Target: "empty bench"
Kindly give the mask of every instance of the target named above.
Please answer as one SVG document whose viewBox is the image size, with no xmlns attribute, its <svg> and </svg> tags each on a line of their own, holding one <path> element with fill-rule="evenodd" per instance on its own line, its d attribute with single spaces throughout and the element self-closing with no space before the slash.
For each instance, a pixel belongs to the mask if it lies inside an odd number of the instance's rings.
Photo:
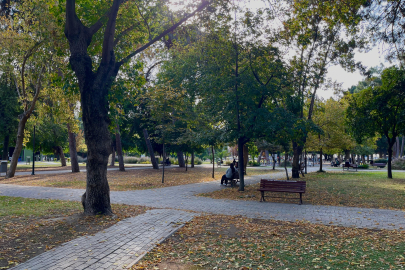
<svg viewBox="0 0 405 270">
<path fill-rule="evenodd" d="M 260 184 L 260 188 L 257 190 L 261 192 L 261 197 L 260 202 L 266 201 L 265 200 L 265 192 L 276 192 L 295 193 L 299 193 L 300 197 L 300 206 L 302 203 L 302 194 L 305 193 L 306 187 L 306 181 L 285 181 L 277 180 L 265 179 L 261 179 Z"/>
<path fill-rule="evenodd" d="M 356 169 L 357 172 L 358 165 L 356 164 L 342 164 L 343 170 L 343 172 L 346 167 L 348 171 L 349 169 L 350 168 Z"/>
</svg>

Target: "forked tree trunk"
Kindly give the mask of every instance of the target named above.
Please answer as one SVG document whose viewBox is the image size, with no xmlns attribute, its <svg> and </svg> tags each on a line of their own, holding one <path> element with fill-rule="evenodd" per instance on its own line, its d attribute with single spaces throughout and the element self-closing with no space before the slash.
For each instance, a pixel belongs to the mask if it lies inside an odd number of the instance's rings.
<svg viewBox="0 0 405 270">
<path fill-rule="evenodd" d="M 9 134 L 7 134 L 4 139 L 3 146 L 2 160 L 8 160 L 8 156 L 9 142 L 9 138 L 10 138 Z"/>
<path fill-rule="evenodd" d="M 148 133 L 146 129 L 143 129 L 143 131 L 145 142 L 147 146 L 148 150 L 151 160 L 152 166 L 153 164 L 153 169 L 159 169 L 159 167 L 155 157 L 154 151 L 151 143 L 150 140 Z"/>
<path fill-rule="evenodd" d="M 67 166 L 65 156 L 63 152 L 63 150 L 61 146 L 56 146 L 56 152 L 59 156 L 60 157 L 61 165 L 62 167 Z"/>
<path fill-rule="evenodd" d="M 78 162 L 76 146 L 76 141 L 75 134 L 70 131 L 70 127 L 68 123 L 68 134 L 69 144 L 69 148 L 71 163 L 71 167 L 72 173 L 79 172 L 80 172 L 80 170 Z"/>
<path fill-rule="evenodd" d="M 185 163 L 183 153 L 182 151 L 178 151 L 177 154 L 178 159 L 179 167 L 185 167 Z"/>
<path fill-rule="evenodd" d="M 119 170 L 121 171 L 125 171 L 124 161 L 123 156 L 121 140 L 120 135 L 119 125 L 117 124 L 115 137 L 116 139 L 116 145 L 118 158 L 119 164 Z"/>
<path fill-rule="evenodd" d="M 17 134 L 17 138 L 14 151 L 12 157 L 10 165 L 10 167 L 7 173 L 6 178 L 9 178 L 14 177 L 18 162 L 18 159 L 21 153 L 23 145 L 25 125 L 28 119 L 28 117 L 22 117 L 19 122 Z"/>
<path fill-rule="evenodd" d="M 194 150 L 191 154 L 191 168 L 194 168 L 195 163 L 194 165 L 195 161 L 194 158 L 195 160 Z"/>
</svg>

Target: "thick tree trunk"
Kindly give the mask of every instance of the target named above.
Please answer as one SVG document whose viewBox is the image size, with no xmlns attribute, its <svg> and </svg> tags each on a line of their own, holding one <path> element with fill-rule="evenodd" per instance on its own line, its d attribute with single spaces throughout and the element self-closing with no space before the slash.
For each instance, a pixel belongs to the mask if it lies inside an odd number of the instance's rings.
<svg viewBox="0 0 405 270">
<path fill-rule="evenodd" d="M 286 167 L 286 166 L 288 158 L 288 154 L 286 151 L 285 155 L 284 168 L 286 173 L 286 177 L 288 181 L 289 179 L 288 171 Z"/>
<path fill-rule="evenodd" d="M 152 166 L 153 164 L 153 169 L 159 169 L 159 167 L 155 157 L 154 151 L 151 143 L 150 140 L 148 133 L 146 129 L 143 129 L 143 132 L 145 140 L 151 160 Z"/>
<path fill-rule="evenodd" d="M 121 171 L 125 171 L 124 161 L 123 156 L 121 140 L 120 135 L 119 125 L 117 124 L 115 137 L 116 139 L 116 143 L 117 153 L 119 164 L 119 170 Z"/>
<path fill-rule="evenodd" d="M 391 178 L 392 180 L 392 167 L 391 165 L 393 153 L 393 147 L 395 143 L 396 139 L 394 138 L 391 139 L 387 138 L 388 142 L 388 164 L 387 162 L 388 170 L 387 168 L 388 174 L 388 178 Z"/>
<path fill-rule="evenodd" d="M 28 119 L 27 117 L 22 117 L 19 122 L 17 134 L 17 138 L 14 151 L 12 157 L 9 169 L 7 173 L 6 178 L 10 178 L 14 177 L 18 162 L 18 159 L 21 153 L 23 147 L 24 133 L 25 125 Z"/>
<path fill-rule="evenodd" d="M 178 159 L 179 167 L 185 167 L 185 163 L 183 153 L 182 151 L 178 151 L 177 154 Z"/>
<path fill-rule="evenodd" d="M 110 166 L 114 167 L 115 165 L 115 151 L 116 153 L 115 149 L 115 146 L 113 145 L 111 145 L 111 157 Z"/>
<path fill-rule="evenodd" d="M 299 159 L 302 153 L 303 149 L 303 147 L 299 145 L 295 142 L 293 142 L 293 150 L 294 156 L 293 154 L 292 172 L 292 178 L 300 178 L 299 174 L 300 172 L 300 168 Z"/>
<path fill-rule="evenodd" d="M 56 152 L 59 156 L 60 157 L 61 165 L 62 167 L 67 166 L 65 156 L 63 152 L 63 150 L 61 146 L 56 146 Z"/>
<path fill-rule="evenodd" d="M 238 155 L 239 173 L 240 183 L 239 187 L 239 191 L 244 191 L 244 174 L 245 174 L 244 170 L 244 166 L 241 165 L 244 164 L 244 143 L 244 139 L 242 138 L 238 138 Z"/>
<path fill-rule="evenodd" d="M 247 175 L 247 171 L 248 157 L 248 148 L 246 144 L 244 144 L 243 149 L 243 163 L 244 171 L 244 175 Z"/>
<path fill-rule="evenodd" d="M 191 154 L 191 168 L 194 168 L 194 164 L 195 160 L 194 162 L 195 156 L 193 151 Z"/>
<path fill-rule="evenodd" d="M 320 148 L 320 167 L 319 172 L 323 172 L 323 157 L 322 159 L 323 155 L 322 148 Z"/>
<path fill-rule="evenodd" d="M 4 139 L 3 146 L 2 160 L 8 160 L 9 144 L 9 138 L 10 138 L 9 134 L 7 134 Z"/>
<path fill-rule="evenodd" d="M 212 178 L 214 179 L 215 178 L 214 175 L 215 168 L 215 164 L 214 159 L 215 161 L 214 154 L 214 147 L 213 145 L 211 149 L 212 153 L 212 165 L 213 163 L 212 172 Z"/>
<path fill-rule="evenodd" d="M 75 134 L 70 131 L 70 127 L 68 123 L 68 134 L 69 144 L 69 148 L 71 163 L 71 167 L 72 173 L 79 172 L 80 172 L 80 170 L 78 162 L 76 146 L 76 141 Z"/>
</svg>

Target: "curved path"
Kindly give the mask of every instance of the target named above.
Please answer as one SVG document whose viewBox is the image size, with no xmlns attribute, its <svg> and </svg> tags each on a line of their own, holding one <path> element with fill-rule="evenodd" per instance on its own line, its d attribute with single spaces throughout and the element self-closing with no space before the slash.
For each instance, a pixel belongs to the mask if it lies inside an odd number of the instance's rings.
<svg viewBox="0 0 405 270">
<path fill-rule="evenodd" d="M 120 222 L 106 230 L 93 236 L 79 238 L 38 256 L 16 267 L 15 269 L 121 269 L 134 264 L 149 250 L 157 243 L 162 241 L 198 213 L 191 213 L 183 210 L 190 210 L 196 212 L 231 215 L 240 215 L 252 218 L 269 219 L 288 221 L 304 220 L 312 223 L 329 224 L 362 228 L 389 229 L 403 230 L 405 226 L 405 212 L 392 210 L 312 205 L 305 205 L 305 193 L 303 197 L 304 205 L 253 201 L 242 201 L 220 200 L 196 196 L 196 194 L 210 192 L 228 187 L 221 186 L 218 181 L 155 189 L 131 191 L 111 191 L 111 202 L 135 205 L 141 205 L 163 209 L 152 210 L 142 215 Z M 46 198 L 78 201 L 85 190 L 56 188 L 21 186 L 0 184 L 0 195 L 31 198 Z M 258 183 L 261 178 L 271 178 L 280 179 L 285 178 L 285 172 L 280 170 L 276 174 L 247 177 L 246 184 Z M 98 252 L 90 254 L 88 250 L 96 250 Z M 109 242 L 100 241 L 100 239 L 111 239 Z M 318 170 L 314 168 L 308 168 L 309 172 Z M 78 244 L 81 248 L 71 248 Z M 81 245 L 77 243 L 86 243 L 86 245 Z M 60 254 L 55 257 L 51 254 Z M 126 239 L 122 243 L 120 239 Z M 93 245 L 92 249 L 87 245 Z M 117 242 L 122 244 L 117 246 Z"/>
</svg>

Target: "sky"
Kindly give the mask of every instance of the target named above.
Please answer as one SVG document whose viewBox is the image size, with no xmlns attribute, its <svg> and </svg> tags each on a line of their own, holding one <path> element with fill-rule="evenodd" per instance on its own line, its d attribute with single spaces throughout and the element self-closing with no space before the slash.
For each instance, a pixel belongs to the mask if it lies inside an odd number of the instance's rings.
<svg viewBox="0 0 405 270">
<path fill-rule="evenodd" d="M 328 72 L 327 77 L 328 77 L 335 81 L 342 83 L 342 87 L 345 91 L 353 85 L 357 85 L 357 83 L 365 78 L 361 75 L 359 71 L 355 71 L 354 73 L 347 72 L 339 66 L 333 66 L 328 68 Z M 384 55 L 380 52 L 381 48 L 375 47 L 367 53 L 363 53 L 357 52 L 355 55 L 355 60 L 362 62 L 365 67 L 369 68 L 379 66 L 382 62 L 387 68 L 389 65 L 384 59 Z M 331 90 L 326 91 L 322 90 L 317 94 L 325 99 L 333 97 L 333 91 Z"/>
</svg>

